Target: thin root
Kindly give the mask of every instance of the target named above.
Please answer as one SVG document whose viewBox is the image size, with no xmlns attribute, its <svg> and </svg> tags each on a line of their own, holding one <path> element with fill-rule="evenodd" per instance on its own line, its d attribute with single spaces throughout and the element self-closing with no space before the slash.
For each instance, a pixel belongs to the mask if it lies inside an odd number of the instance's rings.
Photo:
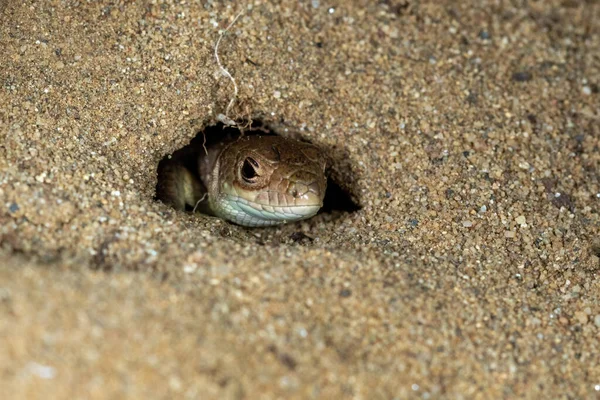
<svg viewBox="0 0 600 400">
<path fill-rule="evenodd" d="M 223 123 L 227 125 L 237 125 L 234 121 L 229 118 L 229 112 L 236 100 L 238 93 L 238 88 L 237 84 L 235 80 L 228 70 L 224 68 L 221 62 L 219 57 L 218 50 L 220 43 L 225 33 L 227 33 L 235 23 L 239 17 L 243 14 L 244 9 L 237 14 L 233 20 L 225 30 L 221 32 L 217 41 L 215 45 L 214 52 L 215 58 L 221 73 L 229 78 L 233 84 L 234 88 L 234 93 L 229 103 L 226 108 L 225 115 L 219 115 L 221 118 Z"/>
<path fill-rule="evenodd" d="M 205 152 L 205 155 L 208 156 L 208 153 L 206 145 L 206 135 L 204 131 L 202 133 L 203 137 L 203 141 L 202 145 Z"/>
<path fill-rule="evenodd" d="M 205 193 L 196 203 L 192 211 L 192 213 L 195 213 L 197 208 L 202 201 L 204 201 L 207 196 L 207 193 Z"/>
</svg>

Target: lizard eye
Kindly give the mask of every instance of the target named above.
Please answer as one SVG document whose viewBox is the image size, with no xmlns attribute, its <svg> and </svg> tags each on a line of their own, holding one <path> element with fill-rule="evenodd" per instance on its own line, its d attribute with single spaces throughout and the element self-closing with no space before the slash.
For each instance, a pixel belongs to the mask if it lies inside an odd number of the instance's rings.
<svg viewBox="0 0 600 400">
<path fill-rule="evenodd" d="M 240 169 L 240 174 L 243 180 L 248 183 L 253 183 L 258 176 L 257 170 L 259 166 L 257 161 L 250 157 L 247 157 L 244 161 Z"/>
</svg>

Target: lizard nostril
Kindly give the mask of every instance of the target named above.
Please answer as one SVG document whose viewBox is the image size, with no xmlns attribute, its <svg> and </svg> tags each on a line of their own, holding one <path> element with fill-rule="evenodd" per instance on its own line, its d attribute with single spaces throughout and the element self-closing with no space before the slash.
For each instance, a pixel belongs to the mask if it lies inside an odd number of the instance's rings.
<svg viewBox="0 0 600 400">
<path fill-rule="evenodd" d="M 294 198 L 300 198 L 304 196 L 305 196 L 309 189 L 307 185 L 306 185 L 302 183 L 296 182 L 291 185 L 293 186 L 289 188 L 288 193 L 290 195 Z"/>
</svg>

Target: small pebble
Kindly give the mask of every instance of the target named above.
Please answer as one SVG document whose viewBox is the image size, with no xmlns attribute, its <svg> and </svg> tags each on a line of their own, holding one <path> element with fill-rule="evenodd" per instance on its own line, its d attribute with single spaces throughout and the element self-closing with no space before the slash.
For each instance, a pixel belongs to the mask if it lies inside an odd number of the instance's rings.
<svg viewBox="0 0 600 400">
<path fill-rule="evenodd" d="M 27 364 L 28 372 L 40 378 L 45 379 L 53 379 L 56 375 L 56 370 L 54 367 L 48 366 L 35 362 L 31 362 Z"/>
<path fill-rule="evenodd" d="M 528 72 L 517 72 L 513 74 L 512 79 L 517 82 L 526 82 L 531 80 L 532 79 L 532 75 Z"/>
<path fill-rule="evenodd" d="M 479 38 L 483 40 L 487 40 L 491 37 L 488 31 L 484 30 L 481 30 L 478 35 Z"/>
<path fill-rule="evenodd" d="M 526 220 L 525 216 L 521 215 L 515 219 L 515 221 L 516 223 L 522 226 L 526 225 Z"/>
<path fill-rule="evenodd" d="M 187 264 L 183 266 L 183 269 L 184 273 L 191 273 L 195 272 L 196 268 L 197 268 L 196 265 L 192 264 Z"/>
<path fill-rule="evenodd" d="M 473 222 L 469 220 L 465 220 L 461 222 L 464 227 L 471 227 L 473 226 Z"/>
<path fill-rule="evenodd" d="M 596 326 L 596 327 L 600 328 L 600 314 L 597 314 L 594 318 L 594 323 Z"/>
<path fill-rule="evenodd" d="M 577 321 L 582 324 L 586 324 L 588 321 L 588 317 L 586 313 L 582 311 L 578 311 L 576 312 L 575 312 L 574 316 Z"/>
<path fill-rule="evenodd" d="M 591 87 L 587 86 L 584 86 L 582 89 L 583 94 L 586 95 L 591 95 L 592 93 Z"/>
</svg>

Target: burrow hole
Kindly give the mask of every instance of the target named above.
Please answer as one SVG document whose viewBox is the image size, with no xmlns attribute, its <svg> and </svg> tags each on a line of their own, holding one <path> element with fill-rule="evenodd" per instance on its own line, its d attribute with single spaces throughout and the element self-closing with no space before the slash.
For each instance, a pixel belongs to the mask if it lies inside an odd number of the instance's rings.
<svg viewBox="0 0 600 400">
<path fill-rule="evenodd" d="M 254 120 L 250 123 L 246 122 L 239 124 L 242 128 L 227 126 L 220 122 L 214 125 L 209 126 L 198 132 L 189 144 L 171 154 L 166 156 L 158 163 L 158 180 L 156 190 L 156 200 L 161 200 L 161 187 L 164 187 L 166 180 L 172 178 L 167 171 L 169 165 L 179 164 L 192 174 L 194 178 L 200 180 L 198 169 L 198 160 L 206 156 L 205 148 L 234 140 L 243 135 L 281 136 L 261 121 Z M 323 206 L 318 214 L 327 213 L 331 214 L 335 217 L 341 217 L 346 213 L 357 212 L 361 207 L 356 192 L 358 191 L 352 167 L 349 163 L 349 157 L 345 150 L 337 147 L 326 148 L 317 144 L 328 158 L 328 167 L 326 171 L 327 185 Z M 286 135 L 285 137 L 315 144 L 298 135 Z M 193 212 L 193 207 L 186 205 L 184 209 L 188 212 Z"/>
</svg>

